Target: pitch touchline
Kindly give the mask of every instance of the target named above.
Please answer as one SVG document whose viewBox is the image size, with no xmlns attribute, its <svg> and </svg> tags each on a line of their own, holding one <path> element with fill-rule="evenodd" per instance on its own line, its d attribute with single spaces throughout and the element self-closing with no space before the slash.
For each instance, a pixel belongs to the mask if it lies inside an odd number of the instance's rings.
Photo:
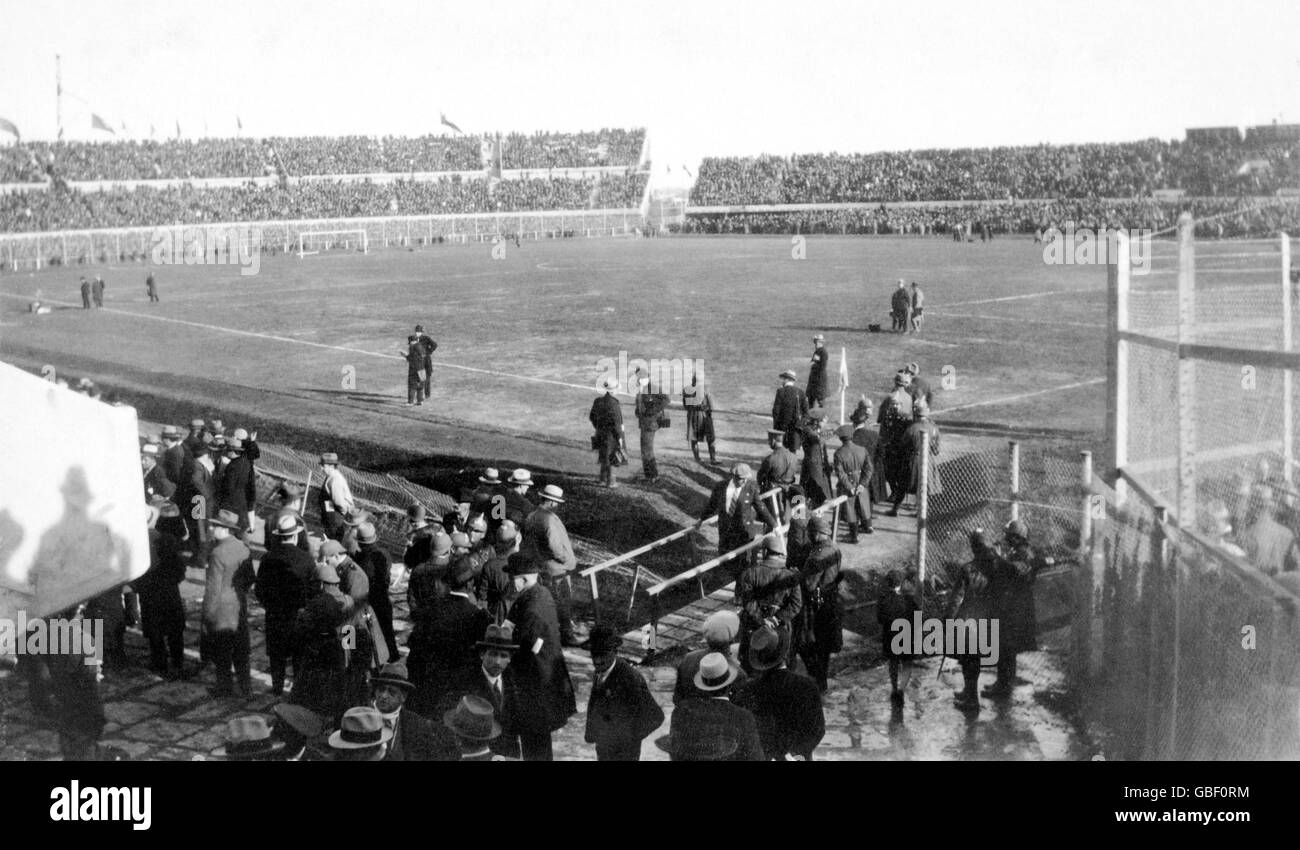
<svg viewBox="0 0 1300 850">
<path fill-rule="evenodd" d="M 1076 294 L 1081 290 L 1063 290 L 1020 295 L 976 300 L 961 302 L 944 303 L 938 306 L 945 307 L 950 307 L 967 306 L 1043 297 L 1060 294 Z"/>
<path fill-rule="evenodd" d="M 98 308 L 103 312 L 164 322 L 261 339 L 275 341 L 394 360 L 406 360 L 402 356 L 290 338 L 276 335 L 230 328 L 168 317 L 136 313 L 113 308 Z M 514 379 L 521 381 L 547 384 L 585 390 L 595 393 L 598 389 L 593 385 L 582 385 L 460 365 L 438 360 L 435 364 L 447 368 Z M 41 303 L 50 303 L 73 307 L 80 306 L 72 302 L 47 299 Z M 26 296 L 0 292 L 5 297 L 31 300 Z"/>
<path fill-rule="evenodd" d="M 978 314 L 970 314 L 935 312 L 933 316 L 964 318 L 972 318 L 986 320 L 1030 323 L 1056 325 L 1091 328 L 1105 328 L 1106 325 L 1098 323 L 1086 323 L 1044 320 L 1005 316 L 997 316 Z"/>
<path fill-rule="evenodd" d="M 1105 382 L 1106 378 L 1097 378 L 1089 380 L 1050 388 L 1017 395 L 969 403 L 945 408 L 934 413 L 937 418 L 953 411 L 975 407 L 1009 403 L 1040 395 L 1100 384 Z"/>
</svg>

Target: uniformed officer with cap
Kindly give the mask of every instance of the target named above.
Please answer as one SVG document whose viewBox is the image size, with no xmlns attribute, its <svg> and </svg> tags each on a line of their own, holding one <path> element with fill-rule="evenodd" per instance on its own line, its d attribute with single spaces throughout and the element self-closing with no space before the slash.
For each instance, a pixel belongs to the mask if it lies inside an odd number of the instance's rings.
<svg viewBox="0 0 1300 850">
<path fill-rule="evenodd" d="M 772 409 L 773 429 L 783 431 L 785 447 L 794 453 L 798 453 L 802 445 L 802 429 L 809 410 L 809 405 L 806 393 L 795 385 L 796 375 L 792 370 L 785 370 L 779 375 L 783 385 L 777 390 Z"/>
<path fill-rule="evenodd" d="M 843 515 L 848 526 L 850 543 L 857 543 L 859 530 L 872 534 L 872 514 L 870 484 L 874 471 L 872 460 L 866 449 L 854 441 L 855 430 L 853 424 L 839 426 L 836 433 L 843 444 L 834 452 L 833 465 L 836 477 L 835 494 L 849 497 L 843 505 Z"/>
<path fill-rule="evenodd" d="M 771 453 L 762 461 L 757 474 L 757 482 L 760 493 L 765 493 L 774 488 L 780 489 L 781 493 L 778 500 L 779 512 L 784 515 L 788 488 L 795 483 L 798 467 L 798 461 L 793 453 L 783 445 L 784 431 L 770 428 L 767 433 Z"/>
</svg>

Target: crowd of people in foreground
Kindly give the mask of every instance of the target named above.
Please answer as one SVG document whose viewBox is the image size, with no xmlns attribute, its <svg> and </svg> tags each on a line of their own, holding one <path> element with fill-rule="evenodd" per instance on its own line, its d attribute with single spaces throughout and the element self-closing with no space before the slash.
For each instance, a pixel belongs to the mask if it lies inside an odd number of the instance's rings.
<svg viewBox="0 0 1300 850">
<path fill-rule="evenodd" d="M 229 222 L 505 212 L 539 210 L 627 209 L 639 206 L 647 179 L 644 174 L 626 173 L 573 179 L 549 178 L 491 181 L 484 177 L 462 180 L 372 182 L 306 181 L 289 186 L 196 187 L 190 184 L 164 188 L 115 189 L 102 192 L 82 192 L 74 190 L 19 192 L 0 195 L 0 232 L 27 232 Z"/>
<path fill-rule="evenodd" d="M 295 176 L 310 175 L 463 171 L 483 168 L 482 149 L 489 136 L 448 134 L 416 136 L 333 136 L 180 139 L 95 142 L 28 142 L 0 148 L 0 183 L 44 182 L 49 164 L 64 181 L 191 179 L 262 176 L 270 165 Z M 597 131 L 516 133 L 502 134 L 502 167 L 509 169 L 538 169 L 636 165 L 646 136 L 643 129 L 605 128 Z"/>
<path fill-rule="evenodd" d="M 1143 198 L 1160 189 L 1181 189 L 1194 196 L 1272 195 L 1280 188 L 1300 185 L 1300 141 L 1262 141 L 1249 137 L 1235 140 L 1140 141 L 1111 144 L 1049 145 L 971 149 L 918 150 L 864 154 L 796 154 L 790 157 L 774 156 L 705 158 L 691 197 L 695 205 L 933 201 L 1048 198 Z"/>
</svg>

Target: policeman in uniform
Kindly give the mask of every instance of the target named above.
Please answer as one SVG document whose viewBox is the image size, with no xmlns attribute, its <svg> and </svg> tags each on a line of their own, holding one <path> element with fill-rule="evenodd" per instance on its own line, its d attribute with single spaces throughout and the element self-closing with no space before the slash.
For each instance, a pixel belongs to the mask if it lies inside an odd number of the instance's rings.
<svg viewBox="0 0 1300 850">
<path fill-rule="evenodd" d="M 849 529 L 849 543 L 857 543 L 859 530 L 872 534 L 872 524 L 870 482 L 874 472 L 872 460 L 865 449 L 854 441 L 854 427 L 850 423 L 839 427 L 836 433 L 843 443 L 834 453 L 833 465 L 836 476 L 836 494 L 847 496 L 843 514 Z"/>
<path fill-rule="evenodd" d="M 787 502 L 787 492 L 789 487 L 795 483 L 798 466 L 796 456 L 782 444 L 785 434 L 782 430 L 770 429 L 766 432 L 771 453 L 762 461 L 757 474 L 757 481 L 760 493 L 765 493 L 774 488 L 779 488 L 781 492 L 778 498 L 779 513 L 784 513 Z"/>
</svg>

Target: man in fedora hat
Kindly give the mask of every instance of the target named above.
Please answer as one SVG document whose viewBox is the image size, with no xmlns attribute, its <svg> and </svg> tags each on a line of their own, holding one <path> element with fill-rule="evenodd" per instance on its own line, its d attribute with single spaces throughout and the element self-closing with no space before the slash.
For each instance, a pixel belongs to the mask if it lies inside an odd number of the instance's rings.
<svg viewBox="0 0 1300 850">
<path fill-rule="evenodd" d="M 670 723 L 671 752 L 675 761 L 679 755 L 697 751 L 716 754 L 719 749 L 729 749 L 731 753 L 727 761 L 763 761 L 764 757 L 756 720 L 751 712 L 731 702 L 728 695 L 739 673 L 721 653 L 711 653 L 703 657 L 693 685 L 703 695 L 684 700 L 674 708 Z M 728 741 L 736 747 L 731 750 Z"/>
<path fill-rule="evenodd" d="M 277 719 L 272 731 L 276 738 L 284 743 L 280 761 L 315 761 L 322 760 L 323 756 L 314 745 L 324 729 L 324 723 L 318 714 L 302 706 L 282 702 L 275 705 L 272 710 Z"/>
<path fill-rule="evenodd" d="M 392 761 L 427 761 L 436 759 L 436 738 L 428 719 L 405 707 L 408 698 L 416 688 L 409 680 L 405 661 L 395 661 L 383 666 L 372 678 L 373 705 L 383 718 L 385 725 L 393 734 L 385 760 Z"/>
<path fill-rule="evenodd" d="M 824 712 L 818 687 L 809 677 L 790 671 L 786 666 L 790 646 L 787 633 L 765 625 L 751 637 L 749 649 L 749 665 L 756 673 L 734 696 L 735 703 L 751 711 L 757 722 L 759 736 L 764 753 L 768 759 L 788 759 L 811 760 L 813 751 L 825 734 Z"/>
<path fill-rule="evenodd" d="M 838 590 L 844 575 L 841 570 L 841 553 L 835 545 L 831 520 L 823 514 L 816 514 L 809 521 L 812 546 L 800 568 L 802 605 L 792 633 L 792 643 L 821 692 L 827 692 L 830 655 L 842 649 L 842 608 Z"/>
<path fill-rule="evenodd" d="M 160 464 L 164 474 L 175 488 L 182 483 L 182 475 L 187 462 L 188 454 L 179 430 L 175 425 L 165 425 L 161 431 L 160 438 L 162 445 Z"/>
<path fill-rule="evenodd" d="M 825 338 L 822 333 L 818 333 L 813 336 L 814 350 L 809 362 L 810 366 L 806 394 L 810 407 L 823 405 L 829 393 L 828 359 L 829 355 L 825 345 Z"/>
<path fill-rule="evenodd" d="M 421 609 L 431 604 L 445 589 L 443 579 L 452 559 L 452 539 L 441 527 L 435 527 L 429 538 L 429 552 L 427 557 L 413 568 L 408 579 L 407 591 L 408 617 L 413 620 Z"/>
<path fill-rule="evenodd" d="M 264 542 L 268 550 L 281 544 L 282 539 L 273 532 L 280 526 L 281 519 L 286 516 L 292 517 L 296 524 L 304 524 L 304 530 L 297 534 L 291 543 L 310 556 L 312 552 L 303 516 L 305 490 L 302 485 L 291 481 L 285 481 L 278 486 L 271 496 L 276 507 L 265 523 Z"/>
<path fill-rule="evenodd" d="M 240 518 L 242 531 L 247 532 L 251 530 L 255 522 L 254 508 L 257 496 L 253 461 L 246 455 L 244 440 L 232 437 L 226 441 L 225 453 L 227 462 L 220 477 L 216 491 L 217 507 L 231 510 Z"/>
<path fill-rule="evenodd" d="M 871 457 L 863 447 L 854 441 L 854 427 L 850 423 L 839 427 L 835 432 L 842 444 L 834 451 L 833 466 L 836 481 L 835 494 L 847 496 L 847 500 L 842 506 L 842 513 L 849 531 L 849 543 L 857 543 L 859 531 L 872 534 L 872 513 L 870 484 L 874 471 Z"/>
<path fill-rule="evenodd" d="M 310 555 L 297 546 L 297 538 L 306 533 L 301 519 L 292 514 L 282 514 L 269 534 L 279 543 L 268 548 L 257 570 L 255 593 L 265 610 L 265 640 L 272 681 L 272 694 L 283 694 L 287 667 L 294 650 L 294 627 L 298 614 L 306 603 L 309 582 L 315 577 L 315 567 Z"/>
<path fill-rule="evenodd" d="M 508 482 L 508 487 L 500 506 L 502 516 L 496 518 L 492 530 L 499 528 L 502 522 L 508 520 L 514 523 L 517 528 L 522 528 L 528 516 L 536 509 L 536 505 L 528 498 L 527 493 L 534 484 L 530 471 L 524 468 L 517 468 L 512 473 Z M 499 513 L 494 505 L 493 514 Z"/>
<path fill-rule="evenodd" d="M 429 524 L 427 510 L 424 505 L 415 504 L 408 507 L 407 512 L 408 534 L 403 556 L 403 562 L 408 572 L 430 557 L 434 528 Z"/>
<path fill-rule="evenodd" d="M 740 618 L 741 622 L 740 647 L 742 665 L 748 673 L 748 649 L 750 636 L 766 624 L 790 635 L 793 623 L 802 609 L 802 593 L 797 573 L 786 567 L 784 541 L 778 534 L 767 534 L 761 547 L 761 561 L 743 571 L 736 584 L 736 599 L 741 608 Z"/>
<path fill-rule="evenodd" d="M 471 494 L 470 517 L 477 516 L 489 517 L 498 497 L 504 498 L 504 492 L 499 470 L 495 468 L 486 468 L 477 480 L 477 485 Z"/>
<path fill-rule="evenodd" d="M 622 643 L 622 638 L 607 626 L 601 625 L 592 630 L 589 643 L 593 666 L 593 681 L 587 709 L 587 721 L 584 740 L 595 745 L 598 761 L 640 761 L 641 741 L 661 726 L 665 715 L 651 694 L 643 676 L 626 661 L 619 658 L 617 653 Z"/>
<path fill-rule="evenodd" d="M 516 718 L 521 710 L 514 672 L 510 667 L 513 655 L 520 647 L 513 639 L 513 626 L 508 623 L 488 625 L 483 637 L 476 645 L 479 661 L 474 669 L 466 672 L 447 688 L 444 705 L 448 707 L 466 695 L 482 699 L 492 706 L 495 716 L 502 728 L 502 734 L 490 743 L 491 752 L 515 760 L 521 759 L 520 741 L 517 729 Z"/>
<path fill-rule="evenodd" d="M 141 612 L 141 628 L 150 648 L 151 667 L 161 676 L 170 677 L 174 672 L 168 667 L 170 662 L 177 677 L 184 674 L 184 640 L 185 612 L 179 585 L 186 579 L 186 566 L 181 554 L 180 541 L 165 529 L 175 526 L 169 523 L 160 529 L 156 522 L 166 513 L 169 519 L 178 519 L 180 514 L 176 505 L 159 496 L 151 504 L 151 520 L 149 529 L 150 565 L 144 575 L 132 581 L 131 585 L 139 597 Z"/>
<path fill-rule="evenodd" d="M 161 450 L 157 443 L 147 442 L 141 448 L 141 464 L 143 472 L 143 480 L 146 499 L 150 500 L 159 497 L 170 500 L 174 497 L 176 489 L 175 485 L 167 475 L 165 470 L 159 463 L 161 456 Z"/>
<path fill-rule="evenodd" d="M 575 694 L 563 654 L 555 602 L 549 590 L 538 583 L 539 563 L 520 552 L 510 556 L 507 569 L 513 580 L 517 595 L 507 617 L 515 626 L 514 639 L 519 646 L 512 661 L 520 698 L 520 711 L 515 719 L 520 738 L 523 758 L 527 761 L 549 761 L 553 759 L 552 732 L 563 727 L 577 710 Z"/>
<path fill-rule="evenodd" d="M 802 428 L 810 407 L 805 392 L 795 385 L 796 375 L 791 369 L 780 373 L 782 384 L 776 392 L 772 410 L 773 429 L 783 432 L 785 447 L 797 455 L 802 445 Z"/>
<path fill-rule="evenodd" d="M 216 664 L 216 683 L 213 696 L 231 696 L 236 686 L 240 696 L 249 696 L 251 691 L 250 640 L 248 621 L 247 591 L 255 579 L 250 550 L 237 535 L 241 530 L 240 517 L 229 510 L 221 510 L 208 522 L 212 535 L 212 543 L 208 553 L 202 613 L 202 628 L 207 640 L 210 659 Z"/>
<path fill-rule="evenodd" d="M 273 736 L 271 728 L 266 719 L 260 715 L 244 715 L 231 718 L 227 723 L 224 743 L 213 751 L 213 755 L 220 759 L 235 761 L 252 761 L 279 760 L 279 755 L 287 744 Z"/>
<path fill-rule="evenodd" d="M 320 497 L 319 511 L 327 539 L 340 540 L 346 529 L 343 517 L 353 512 L 355 507 L 349 485 L 339 470 L 339 456 L 333 452 L 327 452 L 319 456 L 323 479 L 320 489 Z"/>
<path fill-rule="evenodd" d="M 550 592 L 554 599 L 564 646 L 576 646 L 578 642 L 571 613 L 571 600 L 570 573 L 577 567 L 576 554 L 564 524 L 556 512 L 559 505 L 564 504 L 563 491 L 556 485 L 548 484 L 539 492 L 539 506 L 526 518 L 520 552 L 527 558 L 535 562 L 539 568 L 539 579 Z"/>
<path fill-rule="evenodd" d="M 593 443 L 598 452 L 598 461 L 600 468 L 600 483 L 612 488 L 618 486 L 612 471 L 614 456 L 619 449 L 625 449 L 624 426 L 620 403 L 613 393 L 619 389 L 619 378 L 609 377 L 604 382 L 605 393 L 594 400 L 589 413 L 589 420 L 595 430 Z"/>
<path fill-rule="evenodd" d="M 369 706 L 359 706 L 348 709 L 342 716 L 339 729 L 329 736 L 328 743 L 335 761 L 382 761 L 386 756 L 389 744 L 394 732 L 386 726 L 379 710 Z"/>
<path fill-rule="evenodd" d="M 456 742 L 460 761 L 496 761 L 504 759 L 492 751 L 490 743 L 501 735 L 502 729 L 495 717 L 491 704 L 478 697 L 464 695 L 456 706 L 443 715 L 444 726 L 452 733 Z"/>
<path fill-rule="evenodd" d="M 694 689 L 694 678 L 704 656 L 714 653 L 723 654 L 738 672 L 738 685 L 748 678 L 733 655 L 733 645 L 738 639 L 740 627 L 739 615 L 731 611 L 716 611 L 706 619 L 703 626 L 704 648 L 691 651 L 684 656 L 677 666 L 677 676 L 672 700 L 675 705 L 691 697 L 703 695 Z"/>
<path fill-rule="evenodd" d="M 727 553 L 750 542 L 758 533 L 760 521 L 766 529 L 774 528 L 778 522 L 762 499 L 750 467 L 744 463 L 737 463 L 732 466 L 729 478 L 715 485 L 709 503 L 697 523 L 697 530 L 711 516 L 716 515 L 718 519 L 719 554 Z M 737 577 L 752 558 L 752 552 L 731 561 L 730 570 Z"/>
<path fill-rule="evenodd" d="M 475 647 L 491 620 L 491 616 L 477 605 L 471 594 L 474 577 L 473 564 L 467 556 L 463 555 L 452 560 L 444 578 L 447 590 L 419 609 L 412 617 L 413 626 L 407 643 L 409 654 L 407 659 L 415 689 L 412 706 L 417 711 L 430 717 L 439 706 L 444 692 L 451 681 L 477 664 Z"/>
</svg>

